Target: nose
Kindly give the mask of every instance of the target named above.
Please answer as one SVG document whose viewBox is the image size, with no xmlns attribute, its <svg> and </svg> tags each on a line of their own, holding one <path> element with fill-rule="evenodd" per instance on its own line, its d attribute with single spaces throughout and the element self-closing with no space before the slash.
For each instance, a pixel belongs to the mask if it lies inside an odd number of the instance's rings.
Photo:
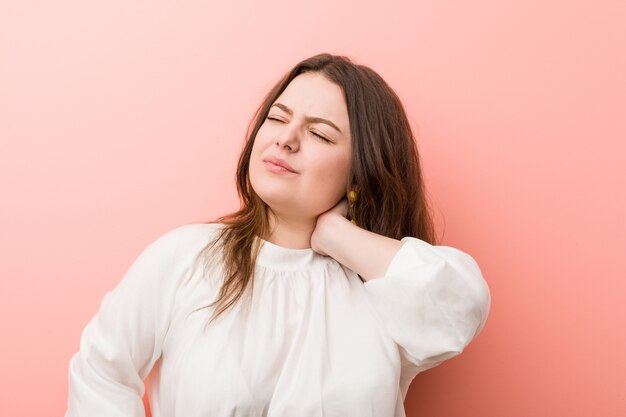
<svg viewBox="0 0 626 417">
<path fill-rule="evenodd" d="M 293 152 L 297 151 L 299 148 L 299 139 L 298 135 L 297 126 L 284 128 L 277 136 L 276 145 L 281 148 L 286 148 Z"/>
</svg>

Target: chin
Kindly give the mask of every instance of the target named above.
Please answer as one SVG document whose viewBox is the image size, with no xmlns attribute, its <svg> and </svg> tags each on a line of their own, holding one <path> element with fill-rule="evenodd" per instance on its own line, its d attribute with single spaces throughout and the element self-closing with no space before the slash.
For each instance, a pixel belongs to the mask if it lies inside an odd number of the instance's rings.
<svg viewBox="0 0 626 417">
<path fill-rule="evenodd" d="M 252 188 L 259 198 L 266 204 L 271 207 L 284 205 L 289 202 L 288 193 L 283 190 L 271 189 L 271 187 L 265 187 L 256 185 L 251 181 Z"/>
<path fill-rule="evenodd" d="M 273 212 L 292 217 L 310 217 L 309 212 L 310 208 L 297 203 L 291 198 L 289 194 L 283 191 L 269 192 L 260 192 L 255 191 L 259 197 Z"/>
<path fill-rule="evenodd" d="M 284 211 L 286 210 L 293 211 L 294 209 L 292 204 L 290 200 L 286 199 L 283 195 L 277 196 L 276 195 L 258 194 L 262 201 L 267 205 L 274 210 Z"/>
</svg>

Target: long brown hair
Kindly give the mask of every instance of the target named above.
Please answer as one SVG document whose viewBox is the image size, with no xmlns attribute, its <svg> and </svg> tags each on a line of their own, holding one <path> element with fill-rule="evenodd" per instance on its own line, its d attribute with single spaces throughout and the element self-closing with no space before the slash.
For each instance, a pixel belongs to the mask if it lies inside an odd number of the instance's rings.
<svg viewBox="0 0 626 417">
<path fill-rule="evenodd" d="M 427 202 L 416 142 L 399 97 L 376 72 L 366 66 L 355 64 L 347 57 L 321 53 L 298 63 L 268 92 L 251 120 L 236 172 L 236 182 L 241 204 L 240 210 L 207 223 L 223 223 L 216 236 L 197 256 L 204 259 L 206 266 L 221 259 L 225 274 L 218 298 L 206 307 L 216 306 L 211 322 L 242 298 L 246 291 L 252 292 L 255 266 L 261 243 L 258 237 L 265 239 L 270 235 L 268 214 L 269 208 L 253 190 L 249 178 L 249 162 L 256 134 L 267 117 L 270 107 L 295 77 L 306 72 L 318 72 L 342 88 L 347 107 L 352 138 L 351 189 L 358 189 L 358 199 L 350 215 L 360 227 L 378 234 L 397 239 L 407 236 L 415 237 L 436 245 L 434 227 Z"/>
</svg>

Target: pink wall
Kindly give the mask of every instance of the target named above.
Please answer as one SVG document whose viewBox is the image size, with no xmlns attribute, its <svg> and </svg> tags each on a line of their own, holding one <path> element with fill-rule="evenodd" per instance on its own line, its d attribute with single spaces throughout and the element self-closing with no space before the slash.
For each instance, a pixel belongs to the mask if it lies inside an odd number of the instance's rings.
<svg viewBox="0 0 626 417">
<path fill-rule="evenodd" d="M 345 54 L 377 70 L 399 93 L 417 130 L 427 180 L 444 244 L 461 248 L 476 257 L 492 290 L 492 311 L 485 330 L 462 355 L 416 377 L 407 400 L 408 416 L 483 417 L 618 416 L 626 411 L 626 318 L 625 301 L 626 192 L 626 81 L 626 11 L 622 1 L 440 1 L 405 1 L 390 7 L 373 1 L 259 2 L 167 2 L 163 1 L 51 2 L 15 1 L 0 2 L 0 187 L 2 191 L 0 247 L 0 328 L 2 332 L 0 416 L 62 415 L 66 401 L 68 360 L 78 347 L 81 330 L 139 252 L 156 236 L 180 224 L 212 218 L 237 207 L 232 175 L 249 118 L 268 87 L 296 61 L 321 51 Z"/>
</svg>

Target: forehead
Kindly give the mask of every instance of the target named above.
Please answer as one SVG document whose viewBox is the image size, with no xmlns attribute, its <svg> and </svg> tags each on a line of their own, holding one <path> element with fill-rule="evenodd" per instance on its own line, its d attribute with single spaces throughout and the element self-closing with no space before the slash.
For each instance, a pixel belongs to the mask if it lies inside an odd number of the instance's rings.
<svg viewBox="0 0 626 417">
<path fill-rule="evenodd" d="M 319 117 L 331 120 L 340 127 L 343 132 L 349 132 L 349 118 L 343 92 L 340 86 L 329 80 L 323 75 L 316 73 L 304 73 L 295 77 L 277 99 L 276 101 L 284 104 L 293 110 L 295 117 Z"/>
</svg>

